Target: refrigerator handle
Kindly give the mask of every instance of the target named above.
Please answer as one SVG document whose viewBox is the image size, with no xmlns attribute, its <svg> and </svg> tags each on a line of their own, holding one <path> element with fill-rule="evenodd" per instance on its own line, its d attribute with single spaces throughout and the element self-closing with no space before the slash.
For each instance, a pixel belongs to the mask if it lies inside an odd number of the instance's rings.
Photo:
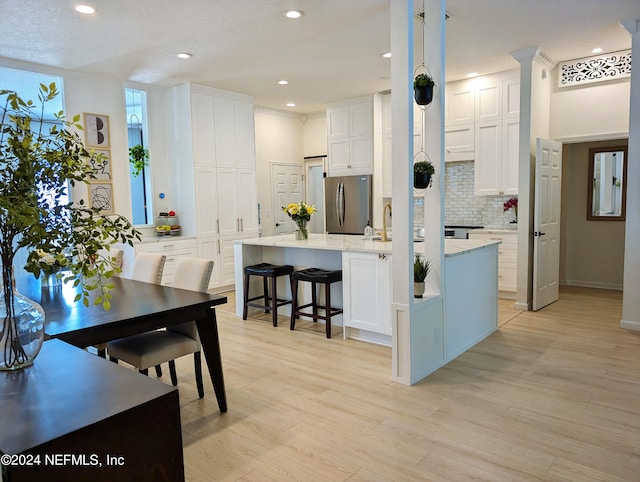
<svg viewBox="0 0 640 482">
<path fill-rule="evenodd" d="M 346 213 L 346 208 L 345 203 L 346 205 L 345 195 L 344 184 L 341 180 L 340 184 L 341 188 L 341 226 L 344 226 L 344 224 Z"/>
<path fill-rule="evenodd" d="M 339 225 L 342 226 L 342 206 L 341 187 L 342 183 L 340 182 L 339 181 L 336 187 L 336 197 L 335 201 L 336 211 L 336 215 L 338 222 Z"/>
</svg>

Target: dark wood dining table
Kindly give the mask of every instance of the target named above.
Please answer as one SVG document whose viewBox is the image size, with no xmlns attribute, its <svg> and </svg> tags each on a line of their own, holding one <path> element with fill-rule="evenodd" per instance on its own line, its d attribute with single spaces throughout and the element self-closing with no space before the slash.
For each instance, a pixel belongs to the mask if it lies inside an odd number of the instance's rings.
<svg viewBox="0 0 640 482">
<path fill-rule="evenodd" d="M 43 287 L 38 280 L 30 276 L 16 279 L 18 291 L 41 304 L 45 311 L 45 338 L 61 340 L 78 347 L 84 348 L 124 337 L 190 321 L 195 321 L 216 396 L 220 412 L 227 412 L 227 406 L 215 306 L 226 303 L 227 298 L 223 296 L 180 289 L 116 277 L 109 279 L 116 286 L 112 291 L 111 307 L 108 312 L 100 305 L 83 306 L 82 301 L 73 302 L 78 290 L 69 283 L 51 287 Z"/>
</svg>

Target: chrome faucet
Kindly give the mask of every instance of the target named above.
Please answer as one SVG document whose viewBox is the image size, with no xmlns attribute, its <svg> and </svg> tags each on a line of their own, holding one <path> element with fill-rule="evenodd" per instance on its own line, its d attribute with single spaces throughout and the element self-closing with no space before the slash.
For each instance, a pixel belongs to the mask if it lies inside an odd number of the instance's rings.
<svg viewBox="0 0 640 482">
<path fill-rule="evenodd" d="M 389 210 L 389 217 L 392 217 L 392 211 L 390 203 L 386 203 L 383 210 L 383 228 L 381 236 L 381 241 L 385 242 L 389 240 L 387 236 L 387 228 L 386 223 L 387 215 L 386 217 L 387 207 Z"/>
</svg>

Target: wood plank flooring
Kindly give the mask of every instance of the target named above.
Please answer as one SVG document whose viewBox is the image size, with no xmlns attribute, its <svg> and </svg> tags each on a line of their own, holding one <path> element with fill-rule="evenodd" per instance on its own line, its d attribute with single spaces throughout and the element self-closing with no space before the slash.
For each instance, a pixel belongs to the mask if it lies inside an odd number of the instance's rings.
<svg viewBox="0 0 640 482">
<path fill-rule="evenodd" d="M 324 338 L 322 328 L 305 321 L 292 333 L 284 316 L 276 329 L 271 326 L 269 315 L 258 315 L 244 322 L 233 314 L 235 300 L 217 310 L 229 409 L 223 416 L 218 411 L 210 380 L 205 379 L 205 399 L 198 400 L 193 377 L 192 356 L 177 360 L 187 481 L 413 481 L 479 481 L 640 481 L 640 334 L 620 330 L 621 292 L 580 288 L 563 288 L 560 300 L 537 313 L 514 311 L 512 301 L 500 300 L 500 330 L 412 388 L 390 382 L 391 360 L 389 348 L 341 338 L 340 328 L 331 341 Z"/>
</svg>

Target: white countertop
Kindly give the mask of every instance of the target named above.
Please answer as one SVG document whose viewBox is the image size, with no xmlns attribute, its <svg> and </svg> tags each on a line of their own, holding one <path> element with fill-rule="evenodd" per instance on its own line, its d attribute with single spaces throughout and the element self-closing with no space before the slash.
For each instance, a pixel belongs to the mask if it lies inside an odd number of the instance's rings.
<svg viewBox="0 0 640 482">
<path fill-rule="evenodd" d="M 517 234 L 517 229 L 490 228 L 481 228 L 479 229 L 474 229 L 469 231 L 469 234 L 474 233 L 497 234 Z"/>
<path fill-rule="evenodd" d="M 289 234 L 265 237 L 235 240 L 235 244 L 241 244 L 261 246 L 325 250 L 385 253 L 392 254 L 392 241 L 385 242 L 369 240 L 364 240 L 362 236 L 354 235 L 316 234 L 311 233 L 308 240 L 296 240 L 294 234 Z M 484 248 L 499 243 L 499 241 L 494 241 L 459 239 L 445 239 L 445 256 L 453 256 L 465 253 L 472 250 Z"/>
</svg>

